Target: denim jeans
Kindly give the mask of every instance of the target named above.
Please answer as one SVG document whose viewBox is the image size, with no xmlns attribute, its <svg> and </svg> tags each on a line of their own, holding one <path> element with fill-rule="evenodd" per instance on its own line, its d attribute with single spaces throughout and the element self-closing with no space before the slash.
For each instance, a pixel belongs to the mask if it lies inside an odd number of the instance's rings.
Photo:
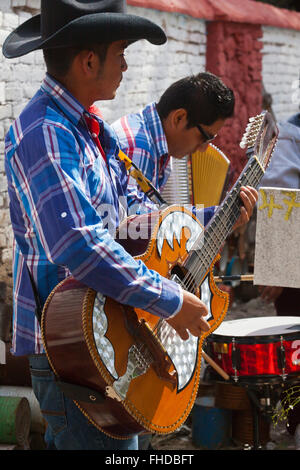
<svg viewBox="0 0 300 470">
<path fill-rule="evenodd" d="M 71 399 L 65 396 L 61 390 L 57 386 L 54 373 L 51 370 L 46 355 L 31 355 L 29 359 L 33 390 L 39 402 L 42 413 L 47 423 L 46 431 L 44 436 L 47 448 L 53 450 L 138 450 L 138 440 L 137 436 L 127 440 L 120 440 L 111 438 L 99 430 L 88 420 Z"/>
</svg>

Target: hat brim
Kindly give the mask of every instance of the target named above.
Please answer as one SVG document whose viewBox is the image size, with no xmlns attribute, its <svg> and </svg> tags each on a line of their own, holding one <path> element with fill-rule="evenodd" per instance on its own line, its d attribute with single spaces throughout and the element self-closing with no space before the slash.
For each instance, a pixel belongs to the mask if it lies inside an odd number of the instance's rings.
<svg viewBox="0 0 300 470">
<path fill-rule="evenodd" d="M 60 29 L 54 34 L 46 39 L 41 38 L 41 14 L 37 15 L 26 21 L 13 31 L 6 39 L 3 45 L 3 55 L 7 58 L 16 58 L 38 49 L 46 49 L 80 45 L 95 42 L 99 43 L 106 42 L 112 42 L 120 40 L 126 40 L 130 43 L 143 39 L 148 40 L 151 44 L 160 45 L 164 44 L 167 40 L 165 33 L 159 26 L 147 19 L 134 15 L 115 13 L 97 13 L 95 14 L 85 15 L 70 22 Z"/>
</svg>

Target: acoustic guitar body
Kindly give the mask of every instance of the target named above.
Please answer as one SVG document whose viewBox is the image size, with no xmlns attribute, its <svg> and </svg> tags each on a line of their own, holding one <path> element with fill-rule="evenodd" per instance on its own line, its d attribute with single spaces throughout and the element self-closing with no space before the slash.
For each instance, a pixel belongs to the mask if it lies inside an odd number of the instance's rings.
<svg viewBox="0 0 300 470">
<path fill-rule="evenodd" d="M 192 336 L 184 342 L 171 326 L 164 320 L 145 311 L 125 306 L 85 286 L 70 276 L 53 290 L 45 304 L 42 321 L 42 333 L 46 352 L 50 363 L 57 377 L 65 383 L 75 384 L 91 390 L 90 400 L 74 400 L 77 406 L 96 427 L 110 436 L 123 439 L 145 431 L 160 434 L 172 433 L 186 420 L 193 406 L 199 385 L 202 344 L 204 340 L 223 320 L 228 308 L 228 294 L 218 289 L 214 282 L 212 272 L 213 262 L 199 286 L 193 285 L 193 279 L 189 279 L 189 288 L 205 302 L 209 310 L 207 320 L 211 327 L 200 339 Z M 138 260 L 142 260 L 147 266 L 167 278 L 185 275 L 183 266 L 194 241 L 204 229 L 194 215 L 182 206 L 175 205 L 153 213 L 129 218 L 120 225 L 117 240 Z M 106 398 L 99 401 L 97 393 Z"/>
<path fill-rule="evenodd" d="M 169 323 L 145 311 L 123 305 L 85 286 L 71 277 L 66 279 L 53 290 L 45 304 L 42 319 L 42 335 L 47 356 L 58 381 L 80 409 L 95 426 L 110 436 L 122 439 L 145 431 L 161 434 L 171 433 L 184 423 L 192 408 L 197 394 L 200 374 L 202 343 L 207 336 L 217 328 L 226 315 L 229 301 L 228 294 L 218 289 L 214 281 L 213 270 L 219 251 L 239 216 L 241 204 L 240 189 L 248 184 L 256 188 L 269 162 L 277 140 L 278 128 L 270 113 L 264 112 L 250 119 L 241 143 L 242 148 L 247 148 L 248 162 L 240 176 L 205 228 L 199 222 L 194 215 L 183 206 L 173 205 L 153 213 L 128 218 L 119 227 L 117 239 L 136 260 L 142 260 L 147 266 L 167 278 L 180 283 L 185 289 L 198 295 L 208 308 L 207 320 L 211 328 L 199 338 L 191 336 L 184 342 Z M 76 385 L 75 393 L 71 386 Z"/>
</svg>

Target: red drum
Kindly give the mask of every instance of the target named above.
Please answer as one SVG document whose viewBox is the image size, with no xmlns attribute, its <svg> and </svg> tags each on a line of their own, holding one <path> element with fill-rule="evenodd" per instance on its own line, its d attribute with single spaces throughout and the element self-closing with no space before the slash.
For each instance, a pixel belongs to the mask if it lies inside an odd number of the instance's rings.
<svg viewBox="0 0 300 470">
<path fill-rule="evenodd" d="M 277 382 L 289 379 L 300 377 L 300 317 L 258 317 L 225 321 L 207 338 L 211 358 L 236 382 Z"/>
</svg>

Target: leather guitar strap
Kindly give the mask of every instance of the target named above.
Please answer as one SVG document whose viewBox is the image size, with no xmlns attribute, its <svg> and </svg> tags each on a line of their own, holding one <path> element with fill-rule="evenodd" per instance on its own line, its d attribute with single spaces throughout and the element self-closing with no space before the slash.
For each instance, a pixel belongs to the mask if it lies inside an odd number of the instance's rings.
<svg viewBox="0 0 300 470">
<path fill-rule="evenodd" d="M 40 324 L 41 324 L 42 310 L 42 306 L 41 302 L 35 283 L 32 275 L 25 260 L 24 261 L 26 264 L 27 269 L 30 279 L 35 299 L 36 306 L 35 311 L 35 315 L 39 323 Z"/>
<path fill-rule="evenodd" d="M 160 206 L 167 203 L 162 197 L 158 190 L 154 186 L 149 179 L 146 178 L 141 171 L 132 161 L 125 153 L 120 150 L 118 156 L 118 157 L 125 165 L 125 167 L 129 174 L 134 178 L 141 189 L 150 200 L 156 204 Z"/>
</svg>

